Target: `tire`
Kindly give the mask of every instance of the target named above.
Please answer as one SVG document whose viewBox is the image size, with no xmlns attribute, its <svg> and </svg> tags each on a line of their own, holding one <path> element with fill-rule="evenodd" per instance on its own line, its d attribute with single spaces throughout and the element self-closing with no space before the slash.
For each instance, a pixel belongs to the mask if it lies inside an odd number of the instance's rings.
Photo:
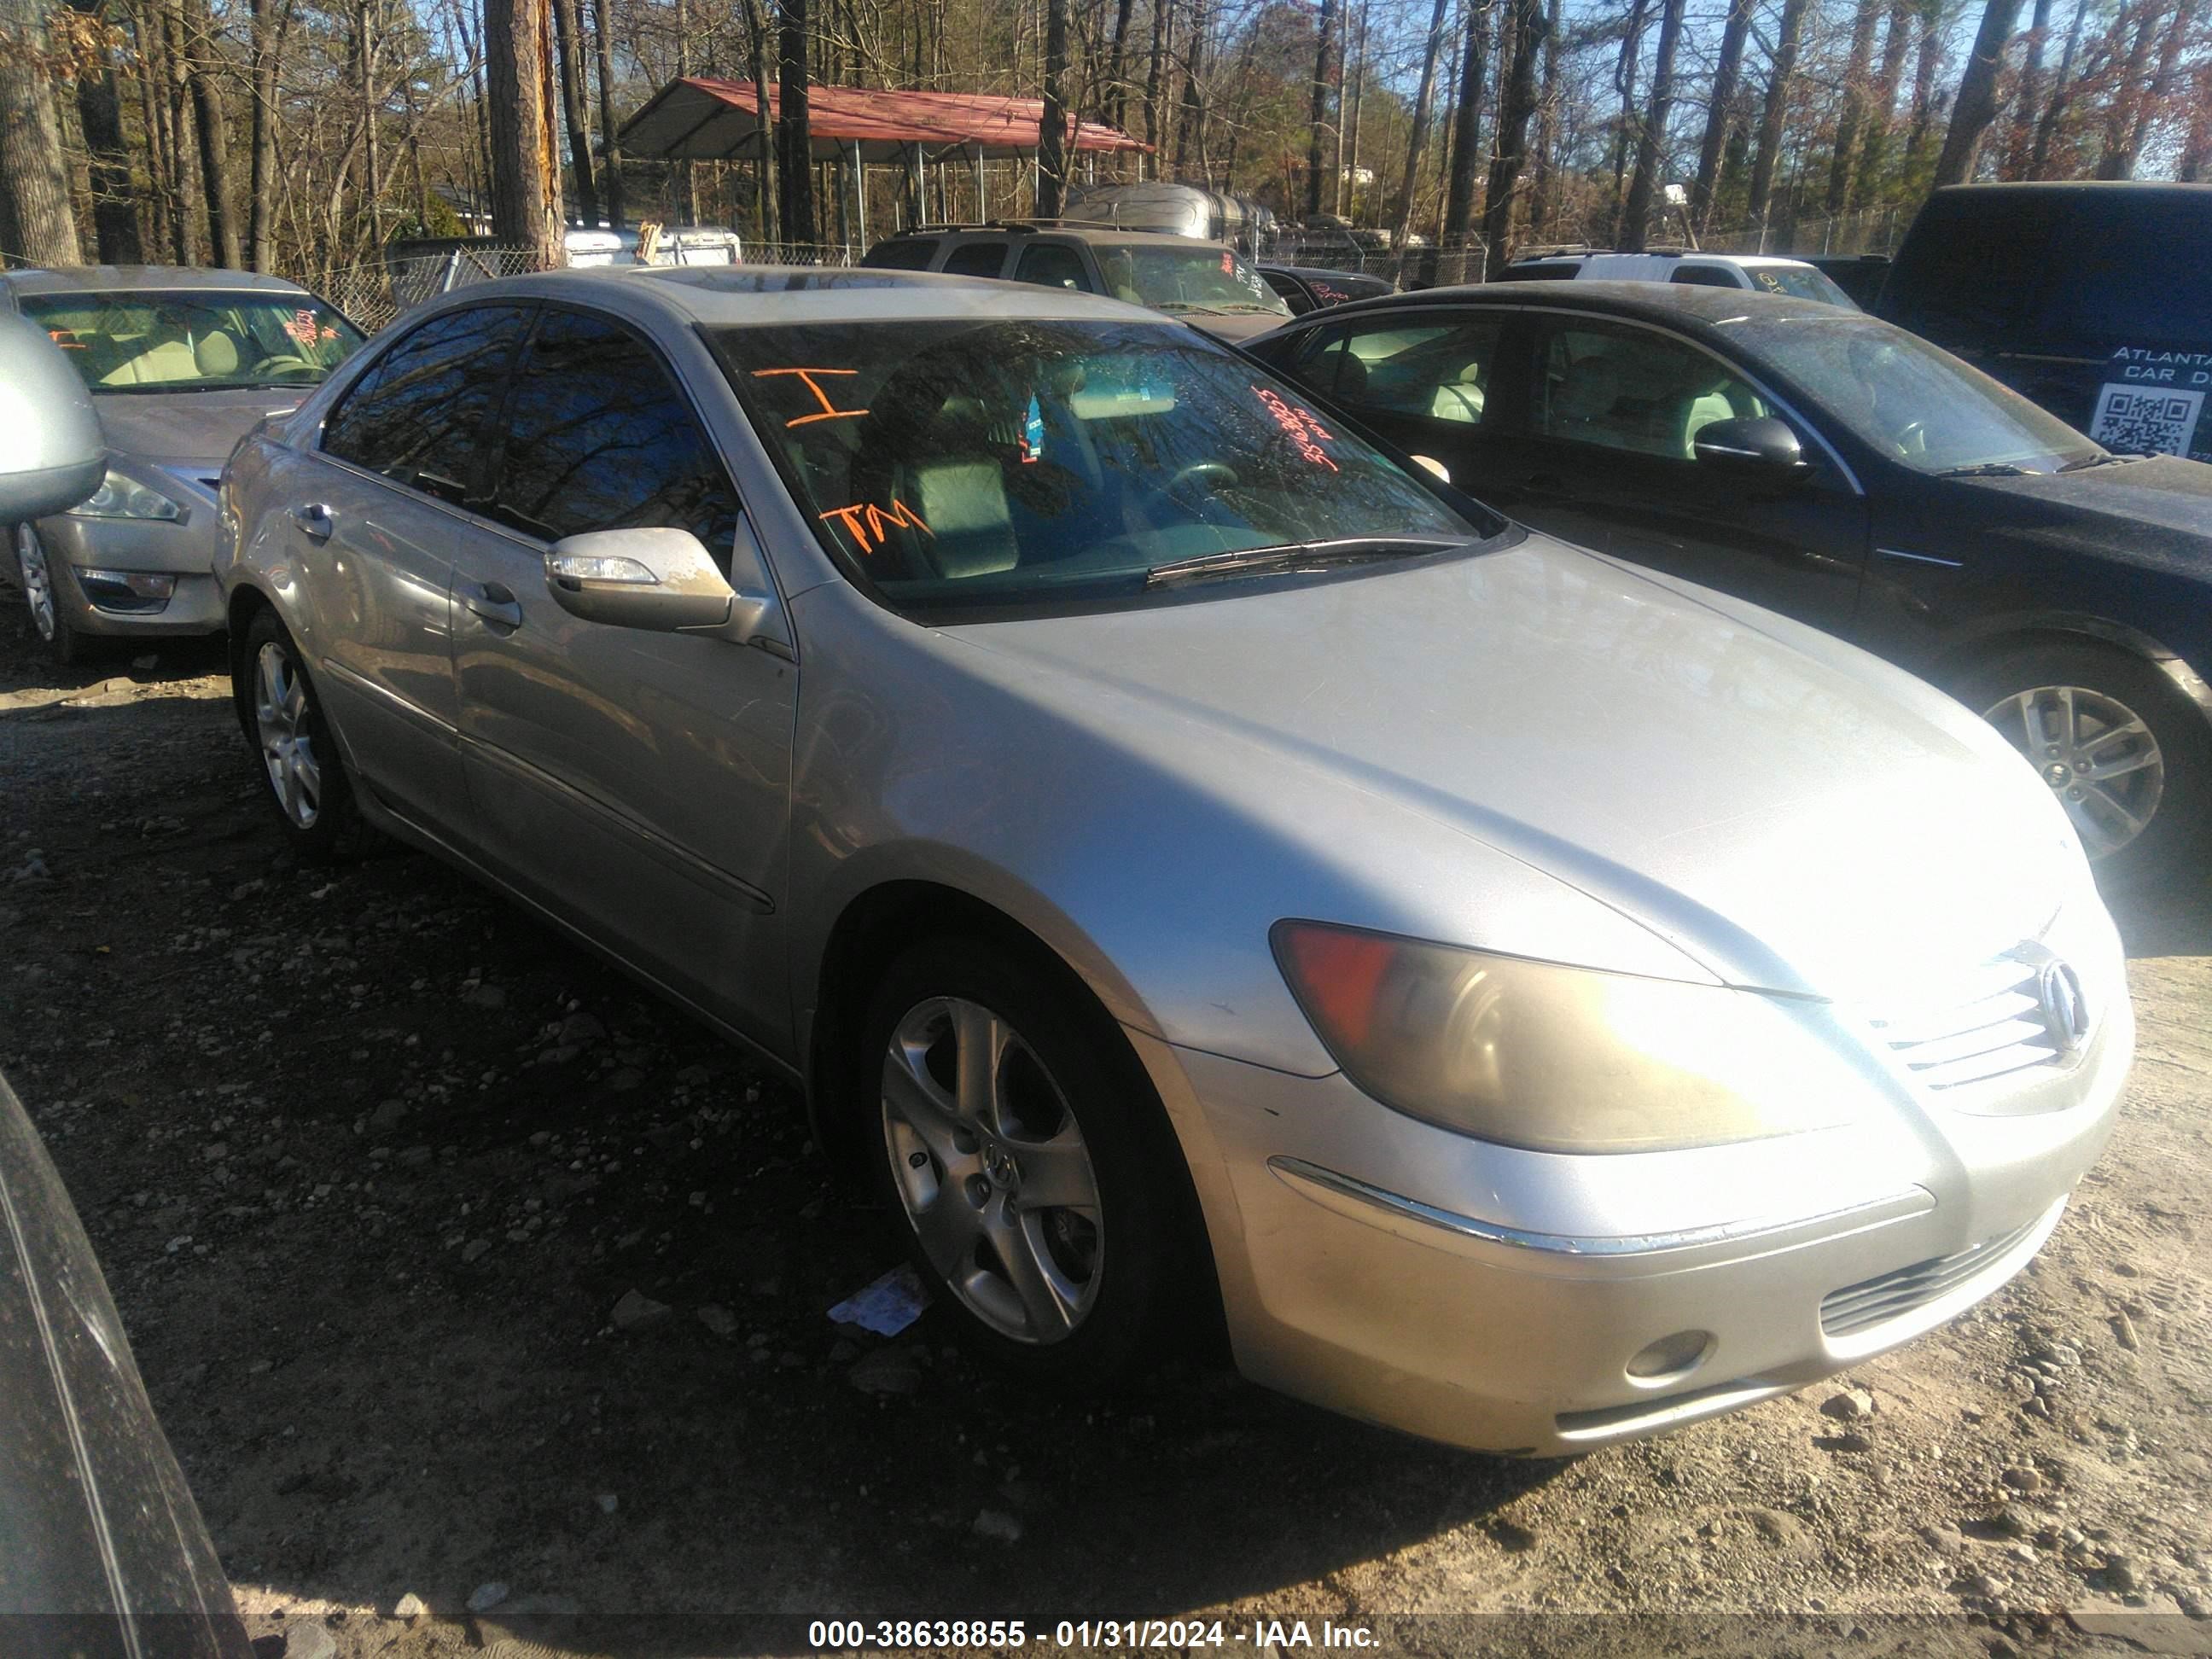
<svg viewBox="0 0 2212 1659">
<path fill-rule="evenodd" d="M 233 676 L 234 701 L 259 777 L 294 851 L 306 861 L 326 863 L 357 856 L 374 842 L 374 832 L 362 817 L 342 757 L 327 726 L 315 688 L 294 641 L 275 611 L 259 611 L 248 625 Z"/>
<path fill-rule="evenodd" d="M 1210 1262 L 1196 1270 L 1182 1252 L 1204 1248 L 1159 1160 L 1182 1156 L 1143 1071 L 1070 975 L 981 937 L 944 937 L 913 946 L 885 972 L 865 1021 L 853 1099 L 867 1119 L 854 1137 L 881 1200 L 934 1295 L 971 1345 L 1000 1365 L 1078 1389 L 1109 1388 L 1139 1370 L 1174 1320 L 1175 1287 L 1211 1281 Z M 962 1053 L 999 1055 L 963 1106 L 957 1077 Z M 1038 1202 L 1047 1188 L 1066 1205 Z"/>
<path fill-rule="evenodd" d="M 60 579 L 54 574 L 52 559 L 34 524 L 26 522 L 15 526 L 13 538 L 17 578 L 26 597 L 33 627 L 55 665 L 66 668 L 82 665 L 97 656 L 97 641 L 70 626 L 57 590 Z"/>
<path fill-rule="evenodd" d="M 2124 650 L 2097 642 L 2046 641 L 2021 647 L 1973 665 L 1956 680 L 1954 694 L 1999 728 L 2044 775 L 2073 820 L 2101 884 L 2109 892 L 2124 890 L 2188 869 L 2205 857 L 2208 830 L 2212 830 L 2212 723 L 2159 668 Z"/>
</svg>

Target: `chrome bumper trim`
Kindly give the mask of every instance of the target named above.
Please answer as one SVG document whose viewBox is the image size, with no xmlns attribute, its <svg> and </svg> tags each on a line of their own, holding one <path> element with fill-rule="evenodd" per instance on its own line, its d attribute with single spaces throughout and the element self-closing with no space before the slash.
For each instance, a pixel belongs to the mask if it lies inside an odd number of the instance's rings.
<svg viewBox="0 0 2212 1659">
<path fill-rule="evenodd" d="M 1925 1212 L 1935 1206 L 1934 1196 L 1918 1187 L 1886 1198 L 1820 1214 L 1753 1218 L 1673 1232 L 1623 1236 L 1582 1237 L 1535 1232 L 1471 1218 L 1398 1194 L 1298 1158 L 1278 1155 L 1267 1159 L 1269 1170 L 1301 1194 L 1341 1212 L 1350 1212 L 1340 1200 L 1346 1199 L 1380 1214 L 1376 1223 L 1392 1231 L 1389 1218 L 1407 1220 L 1463 1237 L 1516 1249 L 1575 1257 L 1627 1257 L 1735 1243 L 1849 1219 L 1864 1224 Z"/>
</svg>

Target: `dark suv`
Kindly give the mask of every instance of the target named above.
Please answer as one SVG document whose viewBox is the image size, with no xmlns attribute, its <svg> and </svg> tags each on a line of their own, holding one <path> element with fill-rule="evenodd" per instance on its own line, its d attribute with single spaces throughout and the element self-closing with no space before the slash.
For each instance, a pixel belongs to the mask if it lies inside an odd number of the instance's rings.
<svg viewBox="0 0 2212 1659">
<path fill-rule="evenodd" d="M 1936 191 L 1917 217 L 1894 260 L 1876 312 L 1982 368 L 2114 451 L 2212 459 L 2212 422 L 2204 414 L 2212 384 L 2212 184 L 2041 183 L 1967 185 Z"/>
</svg>

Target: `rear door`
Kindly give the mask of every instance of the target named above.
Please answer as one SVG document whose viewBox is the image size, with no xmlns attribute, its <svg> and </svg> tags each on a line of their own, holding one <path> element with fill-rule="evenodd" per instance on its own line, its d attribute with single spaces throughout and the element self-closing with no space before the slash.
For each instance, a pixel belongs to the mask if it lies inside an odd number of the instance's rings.
<svg viewBox="0 0 2212 1659">
<path fill-rule="evenodd" d="M 1079 247 L 1071 243 L 1052 240 L 1041 240 L 1024 246 L 1012 273 L 1015 280 L 1036 285 L 1084 292 L 1098 291 Z"/>
<path fill-rule="evenodd" d="M 457 550 L 485 531 L 469 508 L 480 497 L 485 428 L 500 404 L 532 308 L 507 302 L 465 307 L 429 318 L 400 339 L 349 388 L 327 416 L 316 447 L 279 485 L 290 520 L 284 532 L 311 627 L 302 647 L 310 652 L 319 687 L 355 766 L 379 797 L 423 827 L 453 836 L 465 828 L 469 802 L 458 748 L 459 706 L 451 659 L 449 592 Z"/>
<path fill-rule="evenodd" d="M 1683 337 L 1623 319 L 1565 313 L 1530 314 L 1527 420 L 1495 465 L 1514 512 L 1528 522 L 1589 546 L 1748 599 L 1817 626 L 1839 631 L 1850 624 L 1867 553 L 1869 520 L 1863 495 L 1811 429 L 1764 390 L 1749 373 Z M 1717 421 L 1764 416 L 1783 419 L 1795 428 L 1813 470 L 1802 478 L 1765 483 L 1695 460 L 1692 447 L 1697 431 Z"/>
<path fill-rule="evenodd" d="M 956 241 L 939 270 L 946 274 L 999 277 L 1005 274 L 1011 243 L 1007 238 L 995 237 Z"/>
<path fill-rule="evenodd" d="M 679 994 L 781 1053 L 787 1048 L 788 995 L 777 944 L 798 669 L 790 656 L 711 637 L 662 634 L 585 622 L 564 611 L 548 592 L 544 556 L 556 540 L 589 531 L 667 525 L 693 530 L 726 570 L 741 528 L 739 500 L 713 443 L 667 360 L 641 335 L 601 313 L 547 306 L 514 380 L 489 511 L 504 532 L 471 546 L 455 574 L 455 653 L 468 773 L 484 857 L 519 889 Z"/>
</svg>

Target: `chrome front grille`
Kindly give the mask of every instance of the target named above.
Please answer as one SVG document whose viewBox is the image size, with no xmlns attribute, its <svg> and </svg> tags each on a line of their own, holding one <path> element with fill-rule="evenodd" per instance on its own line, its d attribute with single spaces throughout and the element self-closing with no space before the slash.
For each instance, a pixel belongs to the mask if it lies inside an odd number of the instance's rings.
<svg viewBox="0 0 2212 1659">
<path fill-rule="evenodd" d="M 1873 1328 L 1935 1301 L 1969 1280 L 2015 1247 L 2036 1225 L 2033 1220 L 2012 1231 L 1948 1256 L 1931 1259 L 1835 1291 L 1822 1299 L 1820 1315 L 1823 1333 L 1829 1337 L 1847 1336 Z"/>
<path fill-rule="evenodd" d="M 2064 1052 L 2049 1027 L 2038 988 L 2044 962 L 2025 951 L 1995 958 L 1921 1006 L 1908 1010 L 1893 1008 L 1869 1014 L 1868 1021 L 1876 1037 L 1917 1080 L 1931 1090 L 1953 1089 L 2055 1063 Z"/>
</svg>

